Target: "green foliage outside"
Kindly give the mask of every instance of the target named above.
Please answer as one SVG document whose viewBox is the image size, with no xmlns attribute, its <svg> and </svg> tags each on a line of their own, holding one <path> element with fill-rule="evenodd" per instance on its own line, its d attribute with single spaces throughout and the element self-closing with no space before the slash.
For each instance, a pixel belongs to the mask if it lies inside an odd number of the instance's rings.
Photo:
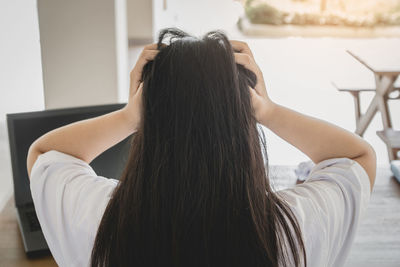
<svg viewBox="0 0 400 267">
<path fill-rule="evenodd" d="M 245 4 L 245 13 L 250 22 L 256 24 L 260 24 L 283 25 L 287 24 L 298 25 L 326 25 L 349 26 L 363 27 L 386 26 L 400 25 L 400 0 L 366 0 L 362 1 L 354 0 L 275 0 L 247 0 Z"/>
</svg>

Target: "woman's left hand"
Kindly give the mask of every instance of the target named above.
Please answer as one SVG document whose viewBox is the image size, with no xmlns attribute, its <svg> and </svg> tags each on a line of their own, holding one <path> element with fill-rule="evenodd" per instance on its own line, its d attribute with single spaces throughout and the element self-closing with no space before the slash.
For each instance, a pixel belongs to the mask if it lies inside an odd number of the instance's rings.
<svg viewBox="0 0 400 267">
<path fill-rule="evenodd" d="M 256 119 L 259 123 L 266 124 L 275 105 L 271 100 L 268 95 L 262 72 L 258 65 L 256 63 L 252 52 L 246 42 L 231 40 L 231 44 L 234 50 L 234 55 L 236 63 L 241 65 L 255 74 L 257 78 L 257 83 L 255 88 L 249 88 L 251 97 L 252 106 L 254 110 Z"/>
<path fill-rule="evenodd" d="M 142 75 L 143 67 L 150 61 L 154 60 L 159 51 L 157 48 L 157 44 L 152 44 L 145 46 L 138 59 L 135 66 L 130 73 L 130 88 L 129 99 L 128 103 L 123 110 L 127 119 L 133 130 L 137 129 L 139 125 L 141 116 L 142 96 L 143 85 L 142 80 Z"/>
</svg>

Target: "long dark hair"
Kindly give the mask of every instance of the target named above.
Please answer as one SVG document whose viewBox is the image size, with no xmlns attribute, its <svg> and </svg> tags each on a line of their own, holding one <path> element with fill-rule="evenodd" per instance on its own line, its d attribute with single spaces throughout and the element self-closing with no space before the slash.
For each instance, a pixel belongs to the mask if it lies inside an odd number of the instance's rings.
<svg viewBox="0 0 400 267">
<path fill-rule="evenodd" d="M 143 71 L 143 101 L 141 125 L 133 138 L 128 162 L 121 179 L 106 209 L 98 230 L 91 257 L 91 266 L 264 266 L 298 266 L 305 262 L 305 251 L 300 230 L 295 217 L 288 205 L 271 190 L 268 178 L 268 172 L 264 165 L 265 142 L 261 143 L 248 87 L 256 84 L 256 75 L 236 64 L 233 55 L 233 50 L 226 36 L 218 31 L 208 33 L 201 39 L 195 38 L 177 29 L 164 29 L 159 35 L 159 53 L 154 60 L 146 65 Z M 166 42 L 170 45 L 161 45 Z"/>
</svg>

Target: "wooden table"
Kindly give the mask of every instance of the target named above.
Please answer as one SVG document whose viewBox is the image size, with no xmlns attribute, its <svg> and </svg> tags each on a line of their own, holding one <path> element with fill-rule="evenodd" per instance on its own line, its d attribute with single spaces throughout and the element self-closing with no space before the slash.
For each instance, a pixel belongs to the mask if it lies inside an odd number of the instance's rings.
<svg viewBox="0 0 400 267">
<path fill-rule="evenodd" d="M 57 265 L 51 255 L 43 257 L 30 259 L 25 254 L 21 236 L 18 225 L 16 211 L 14 203 L 14 199 L 13 198 L 9 200 L 4 209 L 0 214 L 0 267 L 52 267 Z"/>
<path fill-rule="evenodd" d="M 355 133 L 362 137 L 377 111 L 380 111 L 383 127 L 383 131 L 380 136 L 383 139 L 387 146 L 389 158 L 390 161 L 395 160 L 398 149 L 393 149 L 390 143 L 390 140 L 386 140 L 381 136 L 386 137 L 386 132 L 390 132 L 391 137 L 393 134 L 392 123 L 388 106 L 388 99 L 398 99 L 400 96 L 392 97 L 389 95 L 396 90 L 400 91 L 398 87 L 397 89 L 394 85 L 400 74 L 400 47 L 396 51 L 386 50 L 379 51 L 370 49 L 368 50 L 358 50 L 346 51 L 352 56 L 370 70 L 372 71 L 375 78 L 375 94 L 366 111 L 363 115 L 359 112 L 356 116 L 356 128 Z M 395 136 L 400 133 L 395 132 Z"/>
</svg>

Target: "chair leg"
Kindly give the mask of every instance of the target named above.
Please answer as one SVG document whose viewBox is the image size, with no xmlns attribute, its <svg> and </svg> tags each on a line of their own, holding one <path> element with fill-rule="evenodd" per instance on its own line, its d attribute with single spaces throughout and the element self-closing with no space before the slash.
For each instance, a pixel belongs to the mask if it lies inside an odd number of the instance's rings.
<svg viewBox="0 0 400 267">
<path fill-rule="evenodd" d="M 391 148 L 393 147 L 387 146 L 388 155 L 389 161 L 390 162 L 396 159 L 397 157 L 397 153 L 396 149 Z"/>
<path fill-rule="evenodd" d="M 400 154 L 399 156 L 400 149 L 396 148 L 397 149 L 391 149 L 392 159 L 389 160 L 400 160 Z"/>
<path fill-rule="evenodd" d="M 360 119 L 361 114 L 360 105 L 360 96 L 359 92 L 350 92 L 353 97 L 354 105 L 354 114 L 356 117 L 356 122 L 357 124 Z"/>
<path fill-rule="evenodd" d="M 392 124 L 389 110 L 388 105 L 387 98 L 380 98 L 380 99 L 378 103 L 378 107 L 381 114 L 382 120 L 383 125 L 384 129 L 392 128 Z"/>
<path fill-rule="evenodd" d="M 361 114 L 360 107 L 360 103 L 359 92 L 357 91 L 352 91 L 354 92 L 350 92 L 353 97 L 355 111 L 355 115 L 356 123 L 357 124 L 360 118 Z"/>
</svg>

